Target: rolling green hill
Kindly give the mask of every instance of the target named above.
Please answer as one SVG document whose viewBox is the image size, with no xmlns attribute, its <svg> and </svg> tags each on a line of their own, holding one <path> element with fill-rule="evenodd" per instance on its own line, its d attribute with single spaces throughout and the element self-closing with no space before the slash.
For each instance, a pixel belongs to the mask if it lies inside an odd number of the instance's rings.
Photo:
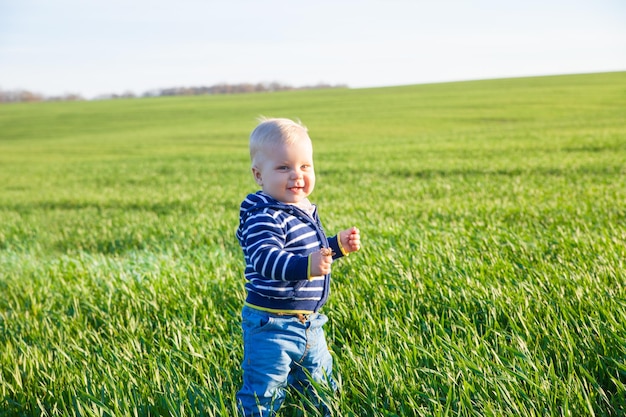
<svg viewBox="0 0 626 417">
<path fill-rule="evenodd" d="M 337 416 L 614 416 L 626 412 L 626 72 L 460 82 L 370 89 L 340 89 L 237 95 L 1 105 L 0 115 L 0 415 L 222 415 L 235 415 L 234 395 L 241 382 L 239 312 L 244 297 L 243 260 L 234 235 L 241 199 L 256 188 L 249 171 L 248 136 L 259 115 L 297 118 L 307 125 L 314 144 L 318 182 L 313 196 L 328 234 L 355 224 L 361 229 L 364 249 L 333 266 L 333 292 L 324 312 L 331 318 L 326 328 L 342 389 L 331 402 Z M 282 414 L 286 416 L 315 415 L 298 396 L 291 396 Z"/>
</svg>

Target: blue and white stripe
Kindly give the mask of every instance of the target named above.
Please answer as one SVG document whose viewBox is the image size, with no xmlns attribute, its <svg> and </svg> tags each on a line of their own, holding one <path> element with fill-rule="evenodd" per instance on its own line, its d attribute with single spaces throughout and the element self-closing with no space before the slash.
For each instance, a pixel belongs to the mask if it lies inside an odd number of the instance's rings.
<svg viewBox="0 0 626 417">
<path fill-rule="evenodd" d="M 327 239 L 315 208 L 311 215 L 296 206 L 282 203 L 260 191 L 248 195 L 241 205 L 240 212 L 240 223 L 236 234 L 243 250 L 246 266 L 245 271 L 247 296 L 246 303 L 264 309 L 289 312 L 304 311 L 318 311 L 327 300 L 329 293 L 330 275 L 309 278 L 308 255 L 324 247 L 330 247 L 336 254 L 336 258 L 341 256 L 336 236 Z"/>
</svg>

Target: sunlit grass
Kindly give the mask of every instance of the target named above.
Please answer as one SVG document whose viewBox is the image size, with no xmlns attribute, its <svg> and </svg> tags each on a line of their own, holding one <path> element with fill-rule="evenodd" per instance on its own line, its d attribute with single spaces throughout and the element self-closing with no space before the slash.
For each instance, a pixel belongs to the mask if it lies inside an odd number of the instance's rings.
<svg viewBox="0 0 626 417">
<path fill-rule="evenodd" d="M 242 256 L 234 236 L 241 198 L 256 188 L 249 173 L 247 138 L 259 114 L 300 118 L 309 128 L 314 143 L 318 181 L 314 196 L 328 233 L 356 224 L 362 231 L 364 250 L 335 264 L 331 298 L 324 312 L 331 317 L 326 329 L 341 387 L 331 405 L 337 416 L 539 416 L 620 415 L 626 413 L 626 140 L 626 73 L 604 74 L 459 83 L 364 90 L 337 90 L 230 96 L 1 106 L 0 120 L 0 415 L 123 415 L 234 416 L 234 396 L 241 382 L 239 312 L 244 297 Z M 284 416 L 314 415 L 304 400 L 292 394 L 283 411 Z"/>
</svg>

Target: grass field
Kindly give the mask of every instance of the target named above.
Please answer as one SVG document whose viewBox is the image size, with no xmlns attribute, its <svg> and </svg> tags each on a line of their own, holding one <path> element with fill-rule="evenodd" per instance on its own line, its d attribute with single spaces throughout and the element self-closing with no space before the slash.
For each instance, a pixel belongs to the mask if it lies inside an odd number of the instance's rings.
<svg viewBox="0 0 626 417">
<path fill-rule="evenodd" d="M 626 72 L 616 73 L 509 79 L 356 90 L 341 89 L 244 95 L 5 105 L 0 107 L 0 415 L 36 416 L 234 416 L 234 395 L 241 381 L 241 340 L 239 312 L 244 298 L 242 256 L 234 235 L 241 198 L 256 188 L 249 171 L 247 138 L 259 115 L 299 118 L 308 126 L 315 146 L 317 186 L 313 195 L 328 233 L 356 224 L 362 231 L 363 250 L 334 265 L 331 298 L 324 311 L 331 319 L 326 328 L 342 390 L 331 402 L 336 416 L 626 416 Z M 313 416 L 305 401 L 291 395 L 281 416 Z"/>
</svg>

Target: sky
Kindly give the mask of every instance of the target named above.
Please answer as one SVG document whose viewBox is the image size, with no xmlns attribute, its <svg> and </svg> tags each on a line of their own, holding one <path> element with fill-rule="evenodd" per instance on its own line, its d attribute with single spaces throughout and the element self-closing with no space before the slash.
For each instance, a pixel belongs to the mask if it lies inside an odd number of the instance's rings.
<svg viewBox="0 0 626 417">
<path fill-rule="evenodd" d="M 223 0 L 0 0 L 0 90 L 22 89 L 48 96 L 75 93 L 87 98 L 129 92 L 139 95 L 154 89 L 244 83 L 275 82 L 296 87 L 323 83 L 360 88 L 480 79 L 616 71 L 626 71 L 626 0 L 345 0 Z"/>
</svg>

